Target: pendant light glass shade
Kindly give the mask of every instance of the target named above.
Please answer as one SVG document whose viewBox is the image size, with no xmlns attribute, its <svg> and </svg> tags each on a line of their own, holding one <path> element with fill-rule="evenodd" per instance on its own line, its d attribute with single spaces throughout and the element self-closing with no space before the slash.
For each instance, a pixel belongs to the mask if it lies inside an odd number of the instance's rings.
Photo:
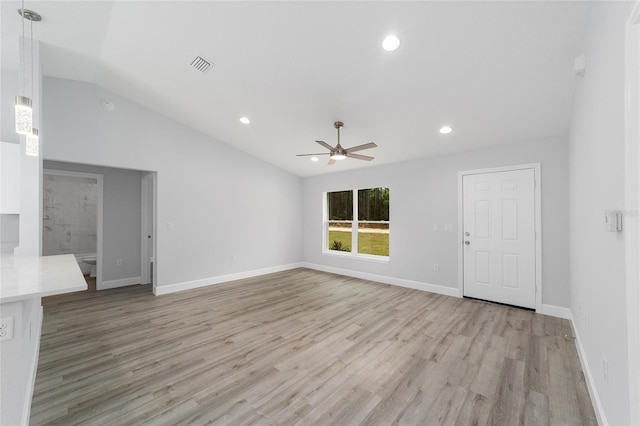
<svg viewBox="0 0 640 426">
<path fill-rule="evenodd" d="M 15 117 L 16 131 L 18 134 L 27 135 L 31 134 L 32 130 L 32 102 L 30 98 L 23 96 L 15 96 Z"/>
<path fill-rule="evenodd" d="M 39 156 L 39 133 L 37 128 L 33 128 L 31 133 L 27 135 L 26 140 L 26 155 L 31 156 Z"/>
</svg>

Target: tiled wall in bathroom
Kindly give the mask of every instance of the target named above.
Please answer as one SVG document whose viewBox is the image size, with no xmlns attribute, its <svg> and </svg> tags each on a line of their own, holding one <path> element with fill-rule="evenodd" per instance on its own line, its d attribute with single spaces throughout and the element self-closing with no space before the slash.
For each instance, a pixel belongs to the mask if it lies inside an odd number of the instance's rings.
<svg viewBox="0 0 640 426">
<path fill-rule="evenodd" d="M 43 179 L 43 238 L 42 251 L 44 255 L 95 253 L 97 242 L 97 179 L 85 177 L 44 174 Z"/>
</svg>

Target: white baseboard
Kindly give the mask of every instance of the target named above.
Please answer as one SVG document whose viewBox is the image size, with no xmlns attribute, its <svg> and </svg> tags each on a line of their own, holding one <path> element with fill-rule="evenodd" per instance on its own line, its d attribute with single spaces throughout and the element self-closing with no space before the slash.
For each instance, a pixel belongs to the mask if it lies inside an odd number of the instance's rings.
<svg viewBox="0 0 640 426">
<path fill-rule="evenodd" d="M 294 264 L 282 265 L 254 270 L 201 279 L 161 286 L 156 286 L 155 293 L 156 296 L 172 293 L 180 291 L 198 288 L 207 286 L 220 284 L 232 281 L 278 272 L 289 270 L 302 267 L 302 263 L 292 263 Z"/>
<path fill-rule="evenodd" d="M 301 266 L 307 268 L 347 276 L 357 278 L 408 288 L 456 297 L 459 297 L 458 288 L 449 287 L 392 277 L 373 274 L 332 267 L 328 266 L 304 262 L 302 262 Z"/>
<path fill-rule="evenodd" d="M 141 277 L 140 276 L 136 277 L 133 277 L 115 280 L 105 281 L 102 282 L 101 285 L 97 286 L 97 290 L 102 290 L 109 289 L 126 286 L 140 284 L 141 282 Z"/>
<path fill-rule="evenodd" d="M 588 390 L 596 416 L 599 425 L 609 425 L 595 383 L 587 358 L 584 348 L 581 341 L 580 336 L 574 324 L 574 320 L 570 310 L 570 318 L 569 318 L 575 338 L 576 347 L 581 364 Z"/>
<path fill-rule="evenodd" d="M 540 313 L 545 315 L 552 316 L 565 319 L 572 320 L 572 316 L 571 311 L 569 308 L 562 307 L 554 305 L 543 304 Z"/>
<path fill-rule="evenodd" d="M 32 400 L 35 388 L 36 375 L 37 371 L 39 356 L 40 343 L 42 331 L 43 313 L 43 306 L 38 306 L 38 316 L 36 319 L 36 324 L 34 324 L 35 330 L 34 342 L 35 348 L 34 356 L 30 361 L 29 376 L 27 382 L 27 391 L 25 397 L 24 405 L 22 410 L 23 416 L 21 420 L 21 425 L 28 425 L 29 423 Z"/>
</svg>

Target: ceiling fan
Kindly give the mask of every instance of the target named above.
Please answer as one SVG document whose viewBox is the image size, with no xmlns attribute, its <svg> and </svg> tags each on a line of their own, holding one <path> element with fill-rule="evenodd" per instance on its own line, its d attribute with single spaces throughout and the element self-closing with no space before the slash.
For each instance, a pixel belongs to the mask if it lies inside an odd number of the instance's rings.
<svg viewBox="0 0 640 426">
<path fill-rule="evenodd" d="M 333 164 L 337 161 L 342 160 L 347 158 L 351 158 L 369 161 L 373 160 L 374 157 L 358 154 L 354 154 L 354 152 L 377 147 L 377 144 L 372 142 L 365 144 L 349 148 L 343 148 L 340 143 L 340 129 L 344 126 L 344 122 L 339 121 L 334 122 L 334 126 L 337 130 L 338 134 L 338 144 L 334 147 L 323 141 L 316 140 L 317 143 L 329 150 L 329 152 L 312 154 L 299 154 L 296 156 L 309 156 L 328 155 L 330 156 L 329 165 Z"/>
</svg>

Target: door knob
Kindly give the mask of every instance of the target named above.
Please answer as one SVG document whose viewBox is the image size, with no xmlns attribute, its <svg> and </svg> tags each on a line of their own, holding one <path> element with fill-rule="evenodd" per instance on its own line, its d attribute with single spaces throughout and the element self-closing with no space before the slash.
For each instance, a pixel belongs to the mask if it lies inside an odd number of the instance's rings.
<svg viewBox="0 0 640 426">
<path fill-rule="evenodd" d="M 465 241 L 464 242 L 465 245 L 469 245 L 470 243 L 471 242 L 467 240 Z"/>
</svg>

